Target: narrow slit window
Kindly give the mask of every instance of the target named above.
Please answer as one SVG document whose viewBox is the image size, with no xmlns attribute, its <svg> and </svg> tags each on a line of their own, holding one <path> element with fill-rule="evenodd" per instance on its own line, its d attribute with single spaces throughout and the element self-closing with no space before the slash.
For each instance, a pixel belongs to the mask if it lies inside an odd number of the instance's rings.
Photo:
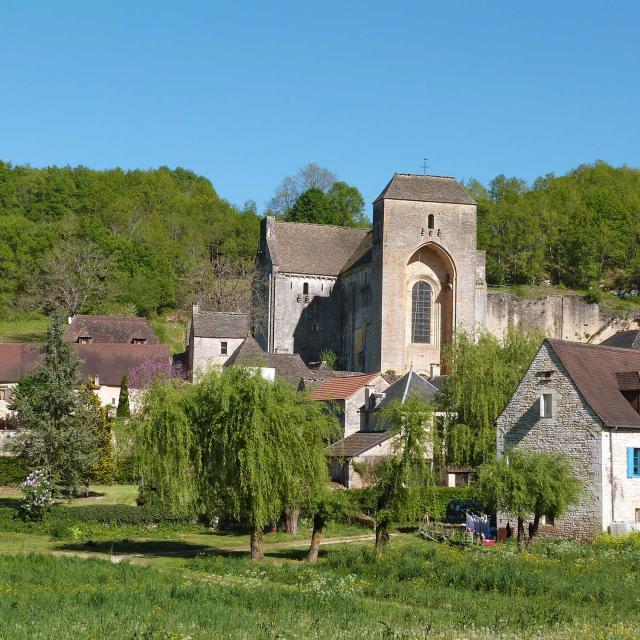
<svg viewBox="0 0 640 640">
<path fill-rule="evenodd" d="M 309 291 L 309 285 L 306 281 L 304 284 L 303 282 L 303 293 L 304 295 L 308 295 Z"/>
<path fill-rule="evenodd" d="M 434 214 L 429 214 L 428 217 L 428 229 L 434 229 Z"/>
<path fill-rule="evenodd" d="M 541 395 L 540 402 L 540 417 L 548 418 L 553 417 L 553 397 L 551 393 L 545 393 Z"/>
<path fill-rule="evenodd" d="M 427 282 L 419 281 L 413 285 L 412 292 L 412 342 L 417 343 L 431 343 L 431 314 L 432 292 L 431 286 Z"/>
</svg>

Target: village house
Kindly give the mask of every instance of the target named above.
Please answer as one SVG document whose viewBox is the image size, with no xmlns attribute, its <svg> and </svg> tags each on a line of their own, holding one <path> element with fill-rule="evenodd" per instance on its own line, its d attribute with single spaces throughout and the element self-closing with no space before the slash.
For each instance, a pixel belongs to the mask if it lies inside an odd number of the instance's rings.
<svg viewBox="0 0 640 640">
<path fill-rule="evenodd" d="M 353 377 L 333 378 L 323 382 L 311 390 L 308 397 L 313 400 L 325 402 L 331 410 L 335 412 L 341 423 L 342 429 L 342 438 L 332 445 L 327 453 L 330 463 L 330 472 L 333 481 L 338 482 L 349 488 L 359 487 L 367 483 L 366 473 L 381 460 L 390 454 L 392 438 L 380 418 L 379 411 L 395 401 L 403 403 L 410 397 L 415 397 L 427 402 L 433 402 L 440 392 L 431 384 L 412 370 L 391 384 L 388 378 L 380 374 L 367 374 Z M 433 455 L 431 450 L 428 457 L 432 459 Z"/>
<path fill-rule="evenodd" d="M 543 343 L 506 407 L 497 419 L 497 444 L 499 456 L 507 454 L 510 448 L 519 447 L 537 451 L 558 451 L 570 457 L 576 473 L 585 482 L 585 492 L 579 503 L 554 522 L 547 518 L 545 523 L 555 535 L 589 539 L 605 531 L 620 532 L 640 527 L 640 350 L 547 339 Z M 506 526 L 506 520 L 504 516 L 499 524 Z"/>
<path fill-rule="evenodd" d="M 119 402 L 121 384 L 123 376 L 145 365 L 168 369 L 171 365 L 171 358 L 168 347 L 160 342 L 146 319 L 117 316 L 77 316 L 70 319 L 64 338 L 71 343 L 80 363 L 80 374 L 82 378 L 93 383 L 95 391 L 102 405 L 114 412 Z M 22 377 L 36 369 L 42 359 L 41 344 L 31 343 L 0 343 L 0 450 L 4 441 L 16 432 L 9 407 L 13 390 Z M 134 411 L 136 406 L 136 393 L 133 389 L 130 398 L 130 406 Z"/>
</svg>

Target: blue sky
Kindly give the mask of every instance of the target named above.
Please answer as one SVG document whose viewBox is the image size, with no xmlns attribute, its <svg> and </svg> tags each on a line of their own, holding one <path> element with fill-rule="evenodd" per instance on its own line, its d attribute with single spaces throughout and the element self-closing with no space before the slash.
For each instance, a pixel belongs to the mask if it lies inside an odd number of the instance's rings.
<svg viewBox="0 0 640 640">
<path fill-rule="evenodd" d="M 420 172 L 423 157 L 428 157 L 429 173 L 488 181 L 500 172 L 531 180 L 547 172 L 563 173 L 581 163 L 602 159 L 616 165 L 640 166 L 640 5 L 637 1 L 439 2 L 277 2 L 68 1 L 4 0 L 0 5 L 0 47 L 2 99 L 0 103 L 0 158 L 14 163 L 87 165 L 93 168 L 183 166 L 209 177 L 221 196 L 238 205 L 255 198 L 260 211 L 281 179 L 311 161 L 334 170 L 340 178 L 359 187 L 369 204 L 395 172 Z"/>
</svg>

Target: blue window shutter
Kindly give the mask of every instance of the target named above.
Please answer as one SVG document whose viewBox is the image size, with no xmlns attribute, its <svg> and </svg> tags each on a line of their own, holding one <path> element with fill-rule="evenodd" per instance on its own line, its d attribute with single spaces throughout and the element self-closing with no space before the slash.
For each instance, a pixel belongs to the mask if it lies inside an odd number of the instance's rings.
<svg viewBox="0 0 640 640">
<path fill-rule="evenodd" d="M 627 466 L 628 478 L 634 478 L 634 448 L 630 446 L 627 450 Z"/>
</svg>

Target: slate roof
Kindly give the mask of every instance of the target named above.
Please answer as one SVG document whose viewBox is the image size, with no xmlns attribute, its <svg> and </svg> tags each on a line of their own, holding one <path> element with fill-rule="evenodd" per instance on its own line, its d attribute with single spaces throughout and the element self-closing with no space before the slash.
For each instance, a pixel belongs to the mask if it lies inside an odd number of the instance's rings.
<svg viewBox="0 0 640 640">
<path fill-rule="evenodd" d="M 270 240 L 273 263 L 278 265 L 280 272 L 307 275 L 317 275 L 335 277 L 339 275 L 343 268 L 370 230 L 306 223 L 284 222 L 276 222 L 273 236 Z"/>
<path fill-rule="evenodd" d="M 398 401 L 402 403 L 410 396 L 415 396 L 427 402 L 431 402 L 439 395 L 440 391 L 432 384 L 418 374 L 411 370 L 388 387 L 385 392 L 385 396 L 378 406 L 378 408 L 384 407 L 393 401 Z"/>
<path fill-rule="evenodd" d="M 453 177 L 396 173 L 376 200 L 385 199 L 408 200 L 424 202 L 449 203 L 475 205 L 475 201 L 466 191 L 462 185 Z"/>
<path fill-rule="evenodd" d="M 135 339 L 145 340 L 147 344 L 159 344 L 159 339 L 145 317 L 88 315 L 76 315 L 65 330 L 65 340 L 76 343 L 79 337 L 90 337 L 93 343 L 131 343 Z"/>
<path fill-rule="evenodd" d="M 194 308 L 192 315 L 192 326 L 195 337 L 214 338 L 245 338 L 249 333 L 249 315 L 244 313 L 203 311 Z"/>
<path fill-rule="evenodd" d="M 571 342 L 549 339 L 548 343 L 557 355 L 583 398 L 607 427 L 621 427 L 640 428 L 640 416 L 623 395 L 619 387 L 619 373 L 640 372 L 640 351 L 606 346 Z M 623 376 L 624 380 L 629 376 Z"/>
<path fill-rule="evenodd" d="M 605 346 L 632 349 L 640 349 L 640 330 L 630 330 L 626 331 L 619 331 L 602 342 L 600 345 Z"/>
<path fill-rule="evenodd" d="M 331 445 L 326 451 L 326 455 L 330 457 L 340 457 L 351 458 L 356 457 L 376 446 L 388 440 L 391 436 L 389 432 L 371 432 L 359 431 Z"/>
<path fill-rule="evenodd" d="M 123 375 L 144 363 L 150 361 L 169 364 L 170 356 L 168 346 L 161 344 L 138 344 L 98 343 L 80 344 L 74 343 L 73 348 L 81 363 L 80 370 L 83 379 L 98 376 L 100 384 L 111 386 L 119 386 Z M 34 370 L 42 360 L 41 345 L 20 343 L 0 343 L 0 383 L 16 383 L 26 374 Z"/>
<path fill-rule="evenodd" d="M 276 377 L 291 382 L 298 382 L 308 374 L 309 370 L 298 354 L 277 354 L 264 352 L 260 346 L 252 336 L 248 336 L 238 348 L 234 352 L 224 365 L 226 366 L 237 365 L 266 367 L 274 369 Z"/>
<path fill-rule="evenodd" d="M 310 391 L 309 398 L 313 400 L 321 400 L 325 401 L 334 400 L 345 400 L 369 383 L 380 374 L 376 373 L 370 373 L 344 377 L 333 377 L 326 380 Z"/>
</svg>

